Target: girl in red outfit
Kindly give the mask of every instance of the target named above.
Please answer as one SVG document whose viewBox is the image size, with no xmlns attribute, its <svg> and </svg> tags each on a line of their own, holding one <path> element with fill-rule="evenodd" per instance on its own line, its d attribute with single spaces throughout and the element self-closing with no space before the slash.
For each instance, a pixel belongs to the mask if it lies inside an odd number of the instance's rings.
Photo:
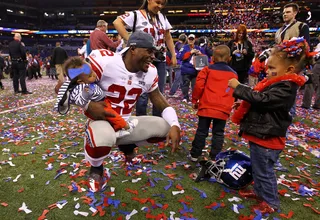
<svg viewBox="0 0 320 220">
<path fill-rule="evenodd" d="M 240 134 L 249 141 L 252 168 L 254 183 L 254 191 L 241 191 L 239 194 L 245 197 L 253 197 L 258 198 L 261 203 L 252 207 L 253 210 L 258 210 L 263 214 L 273 212 L 280 207 L 280 202 L 278 196 L 277 181 L 273 167 L 285 145 L 285 139 L 288 126 L 292 123 L 292 118 L 289 112 L 294 103 L 298 88 L 303 85 L 306 81 L 305 77 L 297 74 L 301 71 L 312 58 L 306 42 L 302 37 L 294 40 L 285 42 L 273 49 L 270 57 L 267 63 L 267 78 L 258 83 L 254 89 L 242 84 L 236 79 L 229 80 L 229 87 L 234 88 L 233 97 L 244 100 L 232 117 L 232 121 L 240 125 Z"/>
</svg>

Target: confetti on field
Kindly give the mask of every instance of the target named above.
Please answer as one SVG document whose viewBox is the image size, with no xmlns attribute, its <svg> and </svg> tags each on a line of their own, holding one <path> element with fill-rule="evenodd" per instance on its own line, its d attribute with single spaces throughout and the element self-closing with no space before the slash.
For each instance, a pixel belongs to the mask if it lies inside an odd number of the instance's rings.
<svg viewBox="0 0 320 220">
<path fill-rule="evenodd" d="M 51 108 L 53 103 L 45 102 L 56 97 L 52 92 L 55 82 L 47 79 L 28 82 L 28 87 L 35 92 L 27 98 L 22 96 L 15 97 L 8 90 L 0 94 L 0 109 L 10 110 L 0 115 L 2 121 L 0 125 L 0 169 L 4 174 L 0 181 L 0 186 L 14 188 L 16 202 L 12 202 L 6 193 L 1 197 L 0 206 L 0 212 L 5 209 L 13 208 L 20 211 L 19 215 L 26 214 L 33 219 L 49 219 L 60 212 L 72 219 L 73 215 L 90 217 L 98 215 L 114 219 L 133 219 L 137 218 L 164 219 L 202 219 L 195 207 L 208 216 L 213 213 L 226 213 L 226 219 L 267 219 L 259 212 L 243 215 L 250 207 L 247 199 L 237 197 L 237 191 L 224 188 L 214 179 L 197 184 L 189 176 L 194 178 L 199 167 L 189 162 L 186 157 L 196 130 L 197 119 L 196 112 L 190 108 L 189 104 L 183 103 L 178 99 L 170 98 L 169 103 L 173 105 L 181 119 L 182 135 L 182 145 L 178 153 L 173 156 L 169 154 L 170 148 L 163 143 L 141 147 L 136 152 L 136 157 L 131 164 L 124 164 L 124 155 L 114 148 L 105 160 L 105 176 L 108 187 L 103 191 L 95 193 L 89 192 L 87 179 L 90 169 L 90 164 L 84 160 L 83 139 L 86 119 L 75 106 L 71 108 L 70 115 L 62 116 L 54 113 Z M 319 216 L 320 166 L 320 135 L 319 129 L 313 128 L 304 122 L 296 121 L 289 128 L 287 139 L 287 146 L 281 154 L 281 163 L 277 164 L 276 170 L 281 201 L 289 202 L 297 209 L 292 211 L 282 208 L 282 212 L 272 214 L 268 219 L 286 218 L 296 218 L 299 214 L 298 209 L 307 210 L 310 215 L 309 219 L 315 219 Z M 227 144 L 242 150 L 248 150 L 247 142 L 237 136 L 237 129 L 228 121 L 226 125 L 225 139 Z M 307 110 L 297 107 L 298 116 L 307 120 L 319 127 L 320 113 L 314 110 Z M 22 196 L 27 199 L 33 193 L 38 195 L 43 192 L 51 195 L 55 200 L 49 202 L 37 197 L 37 202 L 22 201 Z M 211 127 L 206 142 L 205 157 L 210 150 L 211 133 Z M 7 87 L 13 82 L 4 81 Z M 16 108 L 33 105 L 19 110 L 15 110 Z M 300 95 L 297 106 L 302 101 Z M 25 165 L 29 169 L 23 169 Z"/>
</svg>

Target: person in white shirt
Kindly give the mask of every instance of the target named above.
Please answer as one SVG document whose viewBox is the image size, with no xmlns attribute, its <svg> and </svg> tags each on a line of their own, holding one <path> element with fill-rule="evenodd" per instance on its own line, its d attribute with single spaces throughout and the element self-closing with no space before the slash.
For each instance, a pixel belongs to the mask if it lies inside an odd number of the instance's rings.
<svg viewBox="0 0 320 220">
<path fill-rule="evenodd" d="M 85 158 L 90 162 L 91 166 L 89 178 L 89 189 L 95 193 L 106 186 L 106 182 L 103 178 L 103 163 L 104 159 L 109 153 L 113 146 L 118 146 L 121 151 L 125 154 L 126 160 L 130 162 L 134 156 L 134 149 L 135 147 L 156 142 L 167 139 L 167 142 L 172 142 L 172 152 L 174 152 L 180 141 L 180 127 L 176 113 L 159 91 L 157 70 L 152 63 L 154 56 L 154 46 L 153 39 L 148 33 L 137 31 L 130 36 L 127 46 L 119 54 L 108 50 L 93 50 L 87 59 L 90 63 L 92 70 L 96 73 L 97 79 L 97 85 L 104 91 L 114 110 L 126 120 L 131 119 L 137 119 L 138 123 L 130 135 L 121 138 L 117 138 L 114 130 L 108 121 L 105 120 L 107 116 L 115 116 L 105 111 L 105 102 L 97 102 L 91 101 L 84 109 L 94 120 L 89 120 L 86 127 L 84 149 L 85 147 Z M 162 113 L 162 117 L 144 116 L 132 117 L 131 112 L 139 97 L 142 93 L 148 93 L 151 101 Z M 69 102 L 68 98 L 64 101 Z"/>
<path fill-rule="evenodd" d="M 164 8 L 167 3 L 167 0 L 144 0 L 142 5 L 139 10 L 132 11 L 118 17 L 113 23 L 116 29 L 123 39 L 127 41 L 129 37 L 126 27 L 131 29 L 133 33 L 134 31 L 144 31 L 152 36 L 156 44 L 157 52 L 155 53 L 156 57 L 155 61 L 153 63 L 156 67 L 158 72 L 159 80 L 159 90 L 163 94 L 166 81 L 166 67 L 165 58 L 166 56 L 165 51 L 167 46 L 172 55 L 171 61 L 174 68 L 177 63 L 173 40 L 170 31 L 172 27 L 168 20 L 166 16 L 159 11 Z M 148 98 L 147 95 L 142 95 L 137 102 L 136 111 L 137 116 L 140 115 L 146 115 L 146 110 L 148 102 Z M 157 116 L 161 116 L 161 111 L 160 111 L 153 107 L 153 115 Z"/>
<path fill-rule="evenodd" d="M 85 58 L 88 56 L 87 51 L 87 44 L 88 38 L 84 38 L 83 41 L 83 45 L 81 49 L 79 47 L 78 50 L 78 54 L 83 56 Z"/>
</svg>

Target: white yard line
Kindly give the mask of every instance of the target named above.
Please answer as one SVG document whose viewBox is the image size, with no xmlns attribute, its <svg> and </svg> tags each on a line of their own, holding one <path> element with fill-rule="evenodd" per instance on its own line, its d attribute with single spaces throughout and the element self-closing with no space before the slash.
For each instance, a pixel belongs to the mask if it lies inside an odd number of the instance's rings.
<svg viewBox="0 0 320 220">
<path fill-rule="evenodd" d="M 12 112 L 27 108 L 40 105 L 52 102 L 56 100 L 57 99 L 50 99 L 52 100 L 44 101 L 42 102 L 29 105 L 16 108 L 7 110 L 0 112 L 0 115 L 3 114 Z"/>
</svg>

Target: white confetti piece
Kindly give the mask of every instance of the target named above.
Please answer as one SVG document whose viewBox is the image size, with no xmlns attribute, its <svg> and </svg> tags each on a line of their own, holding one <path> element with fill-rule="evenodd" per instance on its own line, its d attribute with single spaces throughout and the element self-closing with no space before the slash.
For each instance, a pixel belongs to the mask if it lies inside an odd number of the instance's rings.
<svg viewBox="0 0 320 220">
<path fill-rule="evenodd" d="M 77 210 L 75 210 L 74 213 L 76 215 L 81 215 L 86 217 L 90 214 L 87 212 L 81 212 Z"/>
<path fill-rule="evenodd" d="M 132 179 L 132 183 L 136 183 L 142 179 L 140 178 L 136 178 L 138 179 Z"/>
<path fill-rule="evenodd" d="M 238 207 L 238 205 L 237 204 L 233 204 L 233 208 L 232 208 L 235 213 L 239 214 Z"/>
<path fill-rule="evenodd" d="M 61 204 L 56 204 L 59 209 L 62 209 L 68 202 Z"/>
<path fill-rule="evenodd" d="M 242 201 L 242 199 L 237 197 L 232 197 L 234 198 L 229 198 L 228 201 L 231 202 L 238 202 Z"/>
<path fill-rule="evenodd" d="M 21 175 L 20 173 L 13 181 L 13 182 L 17 182 Z"/>
<path fill-rule="evenodd" d="M 88 209 L 93 213 L 95 213 L 97 210 L 95 208 L 91 207 Z"/>
<path fill-rule="evenodd" d="M 19 211 L 23 211 L 27 214 L 31 213 L 32 211 L 29 209 L 28 208 L 25 203 L 24 201 L 22 204 L 22 206 L 17 210 Z"/>
<path fill-rule="evenodd" d="M 78 202 L 75 206 L 75 209 L 79 209 L 80 208 L 80 204 Z"/>
<path fill-rule="evenodd" d="M 132 216 L 138 213 L 138 211 L 134 209 L 130 214 L 126 215 L 126 220 L 127 220 L 131 219 Z"/>
<path fill-rule="evenodd" d="M 12 167 L 16 165 L 11 162 L 13 161 L 8 161 L 7 163 L 11 166 L 12 166 Z"/>
<path fill-rule="evenodd" d="M 112 192 L 111 196 L 115 196 L 114 190 L 115 192 L 115 187 L 110 187 L 110 191 Z"/>
<path fill-rule="evenodd" d="M 34 179 L 34 175 L 32 174 L 30 175 L 31 179 Z"/>
<path fill-rule="evenodd" d="M 172 191 L 172 193 L 173 195 L 182 194 L 186 191 L 182 190 L 180 191 Z"/>
</svg>

